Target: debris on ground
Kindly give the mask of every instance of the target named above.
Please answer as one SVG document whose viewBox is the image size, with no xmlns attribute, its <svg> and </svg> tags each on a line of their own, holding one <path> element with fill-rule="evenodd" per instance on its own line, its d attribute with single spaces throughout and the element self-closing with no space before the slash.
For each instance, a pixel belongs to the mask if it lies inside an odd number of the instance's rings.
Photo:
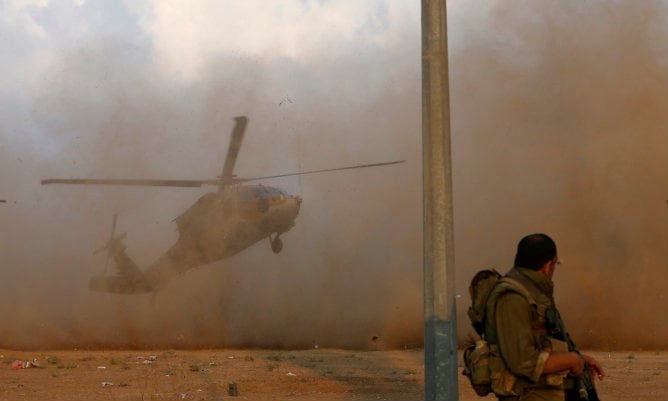
<svg viewBox="0 0 668 401">
<path fill-rule="evenodd" d="M 15 360 L 10 364 L 10 368 L 16 370 L 20 369 L 33 368 L 37 368 L 41 367 L 37 359 L 36 358 L 34 359 L 29 361 Z"/>
</svg>

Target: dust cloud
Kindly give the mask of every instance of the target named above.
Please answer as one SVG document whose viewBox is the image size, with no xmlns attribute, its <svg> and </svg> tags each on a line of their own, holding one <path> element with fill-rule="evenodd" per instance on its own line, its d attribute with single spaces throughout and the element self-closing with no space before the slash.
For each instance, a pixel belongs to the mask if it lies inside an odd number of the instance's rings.
<svg viewBox="0 0 668 401">
<path fill-rule="evenodd" d="M 300 63 L 292 59 L 250 57 L 239 54 L 210 56 L 199 81 L 185 83 L 152 73 L 148 45 L 120 39 L 93 37 L 53 59 L 35 89 L 3 111 L 2 184 L 2 244 L 0 348 L 162 347 L 395 348 L 422 346 L 421 96 L 419 20 L 388 51 L 351 49 L 350 56 Z M 556 239 L 564 263 L 556 275 L 557 301 L 576 342 L 582 347 L 606 348 L 665 347 L 668 328 L 667 213 L 668 135 L 666 7 L 659 3 L 603 2 L 541 4 L 522 0 L 511 6 L 455 3 L 449 12 L 455 219 L 459 335 L 468 332 L 466 287 L 475 270 L 492 266 L 502 271 L 509 268 L 518 239 L 529 232 L 547 232 Z M 236 115 L 248 115 L 249 123 L 235 170 L 241 178 L 354 164 L 406 159 L 402 165 L 266 181 L 304 199 L 294 230 L 283 235 L 284 250 L 275 256 L 266 240 L 231 258 L 187 272 L 153 295 L 122 296 L 87 292 L 89 276 L 114 272 L 113 261 L 92 252 L 108 241 L 113 213 L 119 213 L 118 232 L 127 232 L 128 255 L 145 268 L 177 240 L 174 219 L 208 189 L 39 186 L 40 179 L 58 177 L 205 179 L 220 175 L 233 120 Z M 34 130 L 45 138 L 38 146 L 21 138 Z"/>
<path fill-rule="evenodd" d="M 25 348 L 94 347 L 279 347 L 283 348 L 421 346 L 420 186 L 419 33 L 417 25 L 392 55 L 372 49 L 370 53 L 308 66 L 289 59 L 261 59 L 240 55 L 211 57 L 200 80 L 190 83 L 171 81 L 153 73 L 150 62 L 136 43 L 94 37 L 54 59 L 32 97 L 29 123 L 14 122 L 20 128 L 30 125 L 50 138 L 44 149 L 32 149 L 18 142 L 2 177 L 9 202 L 2 212 L 4 268 L 0 285 L 4 301 L 0 306 L 7 323 L 0 328 L 0 346 Z M 39 185 L 39 179 L 61 177 L 208 179 L 220 175 L 235 115 L 248 115 L 249 123 L 234 173 L 243 178 L 384 161 L 407 160 L 396 166 L 287 178 L 263 182 L 304 198 L 295 228 L 282 236 L 284 250 L 275 256 L 267 239 L 233 257 L 185 273 L 154 294 L 126 296 L 88 292 L 90 276 L 115 273 L 113 257 L 92 253 L 108 241 L 113 214 L 118 213 L 117 233 L 126 232 L 127 254 L 145 269 L 178 239 L 174 219 L 211 188 L 193 189 Z M 409 316 L 410 328 L 399 324 L 393 313 Z"/>
<path fill-rule="evenodd" d="M 455 45 L 451 74 L 452 83 L 455 181 L 456 251 L 459 292 L 466 295 L 466 282 L 477 268 L 492 266 L 503 272 L 511 265 L 518 240 L 525 234 L 544 231 L 554 237 L 564 262 L 555 276 L 557 302 L 574 339 L 583 348 L 666 347 L 668 292 L 668 206 L 666 202 L 668 175 L 668 78 L 667 13 L 666 2 L 518 2 L 493 5 L 460 18 L 452 28 Z M 466 318 L 462 313 L 459 328 L 461 334 L 466 330 Z"/>
</svg>

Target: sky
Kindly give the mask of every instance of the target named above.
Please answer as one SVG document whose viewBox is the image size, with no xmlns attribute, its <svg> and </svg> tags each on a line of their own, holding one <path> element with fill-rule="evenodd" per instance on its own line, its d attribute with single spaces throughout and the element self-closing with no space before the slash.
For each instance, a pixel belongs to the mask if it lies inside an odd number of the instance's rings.
<svg viewBox="0 0 668 401">
<path fill-rule="evenodd" d="M 363 348 L 420 346 L 422 342 L 422 258 L 420 1 L 382 1 L 66 1 L 0 1 L 0 52 L 8 56 L 0 66 L 0 200 L 0 253 L 4 258 L 0 286 L 5 300 L 0 310 L 12 324 L 0 329 L 1 347 L 273 346 L 287 348 L 321 346 Z M 452 133 L 458 333 L 466 337 L 467 284 L 477 269 L 509 269 L 517 241 L 525 234 L 544 231 L 556 239 L 564 265 L 555 278 L 558 303 L 576 341 L 588 347 L 664 347 L 668 318 L 655 312 L 668 307 L 668 134 L 668 73 L 667 7 L 663 1 L 516 2 L 448 1 Z M 221 169 L 235 115 L 248 115 L 249 124 L 234 173 L 247 177 L 404 159 L 402 165 L 267 181 L 305 199 L 294 229 L 283 235 L 284 251 L 275 256 L 264 241 L 229 259 L 188 272 L 155 295 L 125 297 L 87 292 L 89 276 L 113 272 L 113 262 L 92 253 L 108 239 L 113 214 L 119 213 L 118 229 L 127 233 L 128 254 L 143 268 L 161 255 L 178 238 L 173 219 L 211 188 L 189 189 L 41 186 L 40 179 L 60 177 L 214 179 Z"/>
</svg>

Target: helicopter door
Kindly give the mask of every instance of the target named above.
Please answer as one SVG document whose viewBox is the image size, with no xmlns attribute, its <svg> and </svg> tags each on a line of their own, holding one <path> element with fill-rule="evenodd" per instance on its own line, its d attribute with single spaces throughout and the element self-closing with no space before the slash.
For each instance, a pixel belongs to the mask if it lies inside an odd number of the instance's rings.
<svg viewBox="0 0 668 401">
<path fill-rule="evenodd" d="M 216 200 L 216 196 L 215 193 L 207 193 L 198 199 L 198 201 L 175 219 L 179 232 L 183 232 L 189 228 L 192 224 L 198 224 L 198 221 L 207 220 L 211 217 L 211 212 L 214 208 L 214 204 Z"/>
</svg>

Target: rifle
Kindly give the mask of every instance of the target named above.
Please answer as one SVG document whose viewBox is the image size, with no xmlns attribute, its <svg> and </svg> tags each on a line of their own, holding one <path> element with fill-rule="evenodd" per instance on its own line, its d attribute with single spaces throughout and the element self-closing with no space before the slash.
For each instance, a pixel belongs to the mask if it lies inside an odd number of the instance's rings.
<svg viewBox="0 0 668 401">
<path fill-rule="evenodd" d="M 582 374 L 574 378 L 575 384 L 574 388 L 565 390 L 566 394 L 565 401 L 600 401 L 594 383 L 591 369 L 586 363 Z M 557 309 L 551 306 L 546 312 L 546 321 L 549 336 L 567 343 L 570 352 L 575 352 L 581 355 L 574 343 L 567 332 Z"/>
</svg>

